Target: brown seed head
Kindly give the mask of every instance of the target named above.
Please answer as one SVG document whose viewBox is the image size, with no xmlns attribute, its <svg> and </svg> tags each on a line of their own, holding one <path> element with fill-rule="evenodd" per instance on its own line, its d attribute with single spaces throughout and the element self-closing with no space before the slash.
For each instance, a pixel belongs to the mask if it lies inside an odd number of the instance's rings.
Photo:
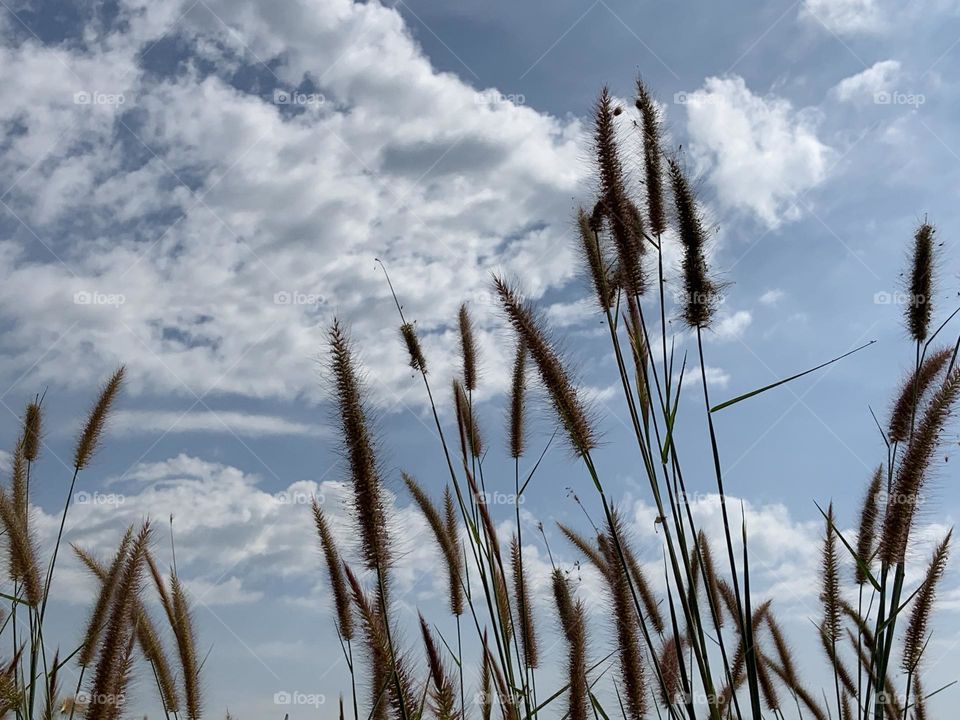
<svg viewBox="0 0 960 720">
<path fill-rule="evenodd" d="M 93 408 L 88 416 L 84 429 L 77 442 L 74 460 L 75 468 L 79 470 L 86 467 L 99 445 L 111 409 L 115 402 L 123 383 L 125 369 L 121 365 L 103 387 Z"/>
<path fill-rule="evenodd" d="M 932 302 L 934 263 L 934 227 L 925 221 L 915 231 L 911 267 L 910 289 L 906 312 L 907 325 L 912 338 L 919 343 L 927 339 L 932 312 Z"/>
<path fill-rule="evenodd" d="M 709 276 L 705 253 L 706 237 L 701 213 L 697 205 L 696 198 L 677 159 L 671 159 L 667 165 L 673 193 L 677 230 L 683 251 L 682 265 L 685 295 L 683 312 L 686 323 L 691 327 L 708 327 L 717 307 L 717 287 Z"/>
<path fill-rule="evenodd" d="M 427 372 L 427 366 L 424 354 L 423 354 L 415 328 L 412 323 L 405 323 L 400 327 L 402 337 L 404 341 L 408 351 L 410 367 L 423 373 Z"/>
<path fill-rule="evenodd" d="M 458 321 L 460 336 L 460 343 L 463 367 L 463 383 L 467 391 L 471 392 L 476 389 L 478 376 L 477 367 L 477 353 L 472 322 L 465 303 L 459 308 Z"/>
<path fill-rule="evenodd" d="M 35 402 L 31 402 L 27 406 L 24 418 L 23 443 L 24 449 L 24 456 L 27 461 L 32 462 L 36 460 L 39 454 L 42 436 L 42 415 L 39 403 Z"/>
<path fill-rule="evenodd" d="M 888 435 L 889 442 L 903 442 L 908 440 L 914 423 L 914 407 L 919 408 L 934 382 L 952 358 L 953 349 L 944 347 L 926 356 L 919 369 L 902 382 L 899 393 L 890 416 Z"/>
<path fill-rule="evenodd" d="M 644 167 L 646 188 L 647 214 L 652 234 L 658 236 L 666 230 L 666 214 L 664 209 L 661 162 L 661 122 L 659 110 L 656 103 L 642 80 L 638 77 L 636 106 L 640 112 L 643 134 Z"/>
</svg>

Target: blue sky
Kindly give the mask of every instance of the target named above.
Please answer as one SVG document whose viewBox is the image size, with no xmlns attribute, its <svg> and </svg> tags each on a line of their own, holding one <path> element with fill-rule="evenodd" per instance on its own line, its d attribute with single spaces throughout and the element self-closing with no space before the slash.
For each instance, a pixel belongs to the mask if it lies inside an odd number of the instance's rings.
<svg viewBox="0 0 960 720">
<path fill-rule="evenodd" d="M 574 211 L 590 201 L 589 110 L 602 84 L 627 99 L 638 71 L 659 96 L 670 140 L 695 178 L 714 233 L 712 265 L 730 285 L 706 349 L 713 398 L 732 397 L 875 339 L 877 344 L 828 370 L 724 412 L 718 423 L 730 494 L 748 500 L 761 589 L 776 594 L 801 649 L 816 611 L 817 502 L 833 500 L 848 527 L 869 474 L 885 453 L 868 408 L 883 418 L 911 353 L 897 296 L 912 229 L 929 215 L 942 241 L 935 315 L 944 319 L 960 301 L 957 254 L 960 134 L 953 111 L 959 99 L 960 5 L 952 1 L 809 0 L 762 3 L 510 2 L 412 0 L 396 3 L 134 0 L 110 3 L 9 2 L 0 11 L 0 400 L 6 413 L 1 446 L 12 449 L 21 407 L 46 388 L 47 448 L 33 498 L 39 526 L 49 539 L 67 487 L 72 437 L 99 382 L 123 362 L 131 380 L 102 452 L 80 483 L 92 500 L 74 508 L 68 539 L 107 552 L 126 524 L 150 515 L 161 527 L 157 553 L 169 562 L 166 521 L 173 513 L 179 565 L 194 598 L 202 643 L 212 649 L 205 678 L 211 717 L 230 707 L 242 718 L 277 714 L 272 694 L 284 690 L 335 696 L 347 684 L 304 497 L 317 492 L 341 519 L 343 468 L 338 462 L 323 369 L 324 331 L 335 314 L 348 322 L 367 369 L 389 487 L 395 494 L 405 620 L 419 606 L 440 615 L 444 586 L 424 526 L 399 488 L 402 468 L 439 494 L 445 473 L 419 381 L 406 367 L 391 297 L 374 258 L 384 259 L 409 317 L 417 321 L 439 389 L 457 372 L 455 315 L 464 300 L 477 321 L 481 347 L 480 415 L 491 449 L 487 475 L 509 491 L 513 470 L 504 459 L 503 396 L 513 344 L 490 296 L 490 273 L 507 271 L 542 305 L 594 402 L 604 441 L 598 461 L 633 518 L 637 542 L 656 571 L 659 543 L 614 386 L 614 365 L 572 252 Z M 559 448 L 551 449 L 524 505 L 526 521 L 585 523 L 566 491 L 572 488 L 597 511 L 580 468 Z M 716 521 L 701 399 L 691 382 L 680 443 L 707 528 Z M 954 427 L 944 438 L 922 537 L 940 536 L 960 510 L 952 455 L 959 438 Z M 931 677 L 949 683 L 957 658 L 960 581 L 952 571 L 945 583 Z M 56 623 L 63 647 L 73 642 L 93 587 L 75 564 L 65 563 Z M 548 413 L 536 411 L 531 445 L 540 449 L 552 433 Z M 531 542 L 527 554 L 545 579 L 545 549 Z M 577 556 L 550 530 L 554 552 L 571 564 Z M 291 708 L 292 718 L 328 716 L 328 708 Z M 625 148 L 636 147 L 628 110 L 622 117 Z M 681 351 L 690 344 L 678 322 L 669 324 Z M 585 571 L 583 593 L 596 593 Z"/>
</svg>

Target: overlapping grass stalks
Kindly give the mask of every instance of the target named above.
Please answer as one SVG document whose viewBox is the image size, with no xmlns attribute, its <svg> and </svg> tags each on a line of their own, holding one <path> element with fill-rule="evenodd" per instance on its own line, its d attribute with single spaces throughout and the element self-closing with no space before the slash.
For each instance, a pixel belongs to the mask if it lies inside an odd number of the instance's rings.
<svg viewBox="0 0 960 720">
<path fill-rule="evenodd" d="M 915 235 L 906 325 L 915 343 L 915 367 L 895 400 L 884 436 L 888 456 L 869 482 L 853 539 L 839 533 L 832 505 L 826 511 L 821 566 L 822 616 L 815 620 L 833 682 L 829 689 L 809 685 L 775 614 L 774 599 L 755 597 L 751 589 L 748 529 L 740 511 L 727 508 L 722 457 L 714 424 L 724 409 L 848 356 L 856 349 L 806 371 L 720 404 L 711 404 L 703 339 L 718 308 L 720 288 L 708 264 L 706 223 L 680 158 L 663 152 L 658 105 L 640 81 L 636 93 L 638 141 L 627 150 L 617 137 L 620 109 L 605 89 L 594 107 L 597 199 L 577 216 L 581 265 L 608 331 L 642 475 L 646 479 L 662 539 L 665 594 L 658 598 L 604 483 L 613 469 L 595 463 L 598 432 L 589 406 L 540 313 L 516 285 L 498 276 L 491 283 L 516 340 L 507 433 L 514 466 L 515 534 L 507 546 L 499 536 L 484 488 L 507 488 L 505 479 L 484 477 L 484 447 L 472 400 L 480 376 L 472 324 L 466 306 L 459 310 L 462 376 L 453 382 L 454 434 L 436 411 L 430 365 L 413 324 L 394 295 L 410 366 L 421 377 L 432 412 L 449 481 L 438 505 L 409 474 L 402 479 L 425 518 L 446 565 L 452 623 L 419 621 L 425 653 L 399 644 L 392 590 L 389 524 L 358 364 L 342 325 L 333 324 L 329 340 L 344 452 L 351 469 L 353 522 L 362 545 L 359 559 L 370 581 L 363 583 L 337 546 L 321 506 L 313 508 L 335 602 L 338 628 L 352 680 L 353 718 L 480 718 L 687 718 L 925 719 L 929 692 L 921 679 L 932 608 L 949 550 L 949 535 L 935 548 L 923 581 L 909 588 L 905 580 L 916 516 L 939 436 L 954 407 L 960 387 L 955 348 L 937 348 L 930 301 L 934 259 L 933 228 L 924 222 Z M 523 559 L 520 502 L 537 469 L 521 476 L 520 461 L 529 459 L 525 407 L 532 370 L 550 400 L 561 436 L 579 461 L 604 513 L 588 535 L 562 525 L 558 530 L 600 575 L 608 599 L 610 635 L 591 634 L 568 567 L 553 565 L 553 629 L 543 620 L 549 608 L 536 609 Z M 676 358 L 669 324 L 663 241 L 671 231 L 683 251 L 679 287 L 670 288 L 685 336 L 695 342 L 709 443 L 716 487 L 725 531 L 716 549 L 695 522 L 681 460 L 674 424 L 683 388 L 687 358 Z M 566 649 L 566 682 L 546 688 L 540 683 L 542 634 L 554 630 Z M 479 668 L 464 667 L 462 628 L 464 622 L 476 632 L 483 653 Z M 640 166 L 642 193 L 632 192 L 625 167 Z M 600 701 L 599 684 L 613 689 L 616 703 Z M 353 643 L 363 647 L 366 665 L 355 664 Z M 455 627 L 456 641 L 436 642 Z"/>
<path fill-rule="evenodd" d="M 87 469 L 100 446 L 106 423 L 123 385 L 124 371 L 122 367 L 104 384 L 75 444 L 71 477 L 56 539 L 48 561 L 44 562 L 31 520 L 30 487 L 39 481 L 37 463 L 43 448 L 43 397 L 37 397 L 25 410 L 21 433 L 12 454 L 9 486 L 0 485 L 0 527 L 5 540 L 7 579 L 13 589 L 0 595 L 11 606 L 1 622 L 0 636 L 6 635 L 11 645 L 10 656 L 0 667 L 0 716 L 28 720 L 60 717 L 116 720 L 129 714 L 128 695 L 139 672 L 155 688 L 166 717 L 198 720 L 201 716 L 201 693 L 195 635 L 185 592 L 173 568 L 169 585 L 149 552 L 153 532 L 149 520 L 126 530 L 114 555 L 106 562 L 80 547 L 71 548 L 100 586 L 78 645 L 66 654 L 51 650 L 49 637 L 44 638 L 49 600 L 67 592 L 55 585 L 55 568 L 75 490 L 82 471 Z M 156 590 L 172 635 L 178 662 L 170 662 L 163 638 L 146 608 L 144 593 L 148 574 Z"/>
</svg>

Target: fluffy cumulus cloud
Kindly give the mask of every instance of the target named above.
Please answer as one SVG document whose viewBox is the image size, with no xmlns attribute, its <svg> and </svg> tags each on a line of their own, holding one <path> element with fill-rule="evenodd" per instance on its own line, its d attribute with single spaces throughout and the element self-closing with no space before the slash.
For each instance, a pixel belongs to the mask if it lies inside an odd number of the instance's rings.
<svg viewBox="0 0 960 720">
<path fill-rule="evenodd" d="M 894 84 L 900 76 L 901 70 L 901 62 L 894 60 L 880 61 L 863 71 L 840 81 L 831 91 L 840 101 L 855 102 L 874 102 L 882 99 L 882 94 L 887 94 L 896 89 Z"/>
<path fill-rule="evenodd" d="M 797 217 L 799 213 L 796 203 L 800 196 L 826 178 L 832 150 L 817 135 L 817 113 L 812 110 L 797 110 L 783 97 L 754 95 L 741 77 L 709 77 L 702 88 L 686 95 L 687 123 L 694 159 L 705 168 L 720 203 L 726 207 L 751 213 L 768 226 L 775 227 L 784 221 Z"/>
<path fill-rule="evenodd" d="M 804 0 L 800 10 L 801 18 L 821 25 L 829 31 L 840 35 L 869 34 L 880 32 L 886 27 L 885 16 L 877 0 Z"/>
<path fill-rule="evenodd" d="M 286 398 L 316 392 L 315 360 L 325 326 L 336 313 L 347 319 L 362 344 L 390 350 L 366 354 L 384 385 L 404 372 L 389 292 L 375 257 L 385 261 L 409 318 L 416 320 L 437 368 L 456 340 L 447 326 L 462 298 L 470 301 L 487 342 L 494 305 L 488 293 L 490 271 L 505 268 L 521 277 L 533 297 L 570 279 L 569 216 L 583 171 L 578 120 L 561 120 L 476 89 L 430 66 L 394 9 L 340 0 L 286 4 L 281 13 L 268 3 L 190 3 L 167 0 L 157 3 L 122 2 L 109 26 L 91 20 L 82 41 L 47 45 L 7 24 L 0 59 L 0 121 L 6 141 L 0 149 L 0 306 L 6 333 L 0 371 L 13 375 L 31 365 L 36 383 L 89 384 L 121 360 L 138 359 L 129 369 L 134 391 L 176 393 L 191 400 L 216 392 Z M 495 387 L 501 376 L 494 368 L 488 378 Z"/>
</svg>

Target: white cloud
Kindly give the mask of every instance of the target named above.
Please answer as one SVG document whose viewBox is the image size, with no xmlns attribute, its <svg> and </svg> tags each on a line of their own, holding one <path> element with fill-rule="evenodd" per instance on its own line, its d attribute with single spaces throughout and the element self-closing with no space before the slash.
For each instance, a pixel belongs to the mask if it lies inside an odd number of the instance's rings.
<svg viewBox="0 0 960 720">
<path fill-rule="evenodd" d="M 494 308 L 488 286 L 491 271 L 505 268 L 521 277 L 533 298 L 571 279 L 569 197 L 578 193 L 583 174 L 580 124 L 508 102 L 478 103 L 475 88 L 430 66 L 394 9 L 342 0 L 288 3 L 281 14 L 260 2 L 209 3 L 213 13 L 231 19 L 229 26 L 188 5 L 168 0 L 146 8 L 122 3 L 115 29 L 88 48 L 41 45 L 30 40 L 0 49 L 0 123 L 21 128 L 0 151 L 0 174 L 18 183 L 3 199 L 23 222 L 0 243 L 0 316 L 6 329 L 0 371 L 10 375 L 37 362 L 28 382 L 89 388 L 119 362 L 127 362 L 133 392 L 176 394 L 191 400 L 208 392 L 284 398 L 319 395 L 316 358 L 333 314 L 346 318 L 364 349 L 379 396 L 408 377 L 388 289 L 374 257 L 385 259 L 408 317 L 416 320 L 435 370 L 445 372 L 457 338 L 446 330 L 461 299 L 470 298 L 481 334 L 494 327 Z M 267 81 L 291 89 L 308 76 L 317 81 L 326 101 L 298 111 L 231 86 L 229 65 L 257 64 Z M 138 52 L 170 31 L 224 72 L 205 76 L 197 61 L 175 77 L 158 78 L 137 66 Z M 487 393 L 506 382 L 499 355 L 490 353 Z M 122 94 L 124 103 L 74 103 L 77 92 Z M 274 79 L 258 62 L 273 59 Z"/>
<path fill-rule="evenodd" d="M 901 65 L 899 61 L 893 60 L 885 60 L 876 63 L 866 70 L 842 80 L 831 91 L 839 100 L 849 102 L 853 101 L 868 102 L 874 102 L 878 93 L 888 93 L 895 89 L 894 84 L 900 75 Z"/>
<path fill-rule="evenodd" d="M 123 436 L 147 433 L 169 434 L 174 433 L 224 433 L 247 437 L 257 437 L 287 435 L 319 437 L 328 431 L 323 427 L 296 422 L 277 416 L 228 411 L 181 411 L 119 410 L 112 417 L 110 427 L 112 433 Z"/>
<path fill-rule="evenodd" d="M 785 296 L 785 292 L 780 289 L 776 288 L 765 291 L 759 298 L 760 302 L 765 305 L 775 305 Z"/>
<path fill-rule="evenodd" d="M 886 25 L 885 16 L 876 0 L 804 0 L 800 10 L 800 17 L 823 26 L 829 31 L 842 35 L 871 34 L 882 31 Z"/>
<path fill-rule="evenodd" d="M 742 310 L 720 316 L 712 330 L 715 337 L 721 340 L 735 340 L 741 338 L 752 321 L 752 315 L 749 311 Z"/>
<path fill-rule="evenodd" d="M 828 161 L 833 151 L 819 139 L 816 133 L 818 121 L 817 114 L 809 110 L 795 110 L 789 101 L 780 97 L 755 95 L 738 76 L 721 78 L 713 77 L 707 79 L 703 88 L 687 95 L 688 126 L 694 158 L 707 169 L 709 182 L 715 190 L 719 201 L 727 207 L 751 212 L 771 228 L 799 215 L 794 200 L 826 178 Z"/>
</svg>

